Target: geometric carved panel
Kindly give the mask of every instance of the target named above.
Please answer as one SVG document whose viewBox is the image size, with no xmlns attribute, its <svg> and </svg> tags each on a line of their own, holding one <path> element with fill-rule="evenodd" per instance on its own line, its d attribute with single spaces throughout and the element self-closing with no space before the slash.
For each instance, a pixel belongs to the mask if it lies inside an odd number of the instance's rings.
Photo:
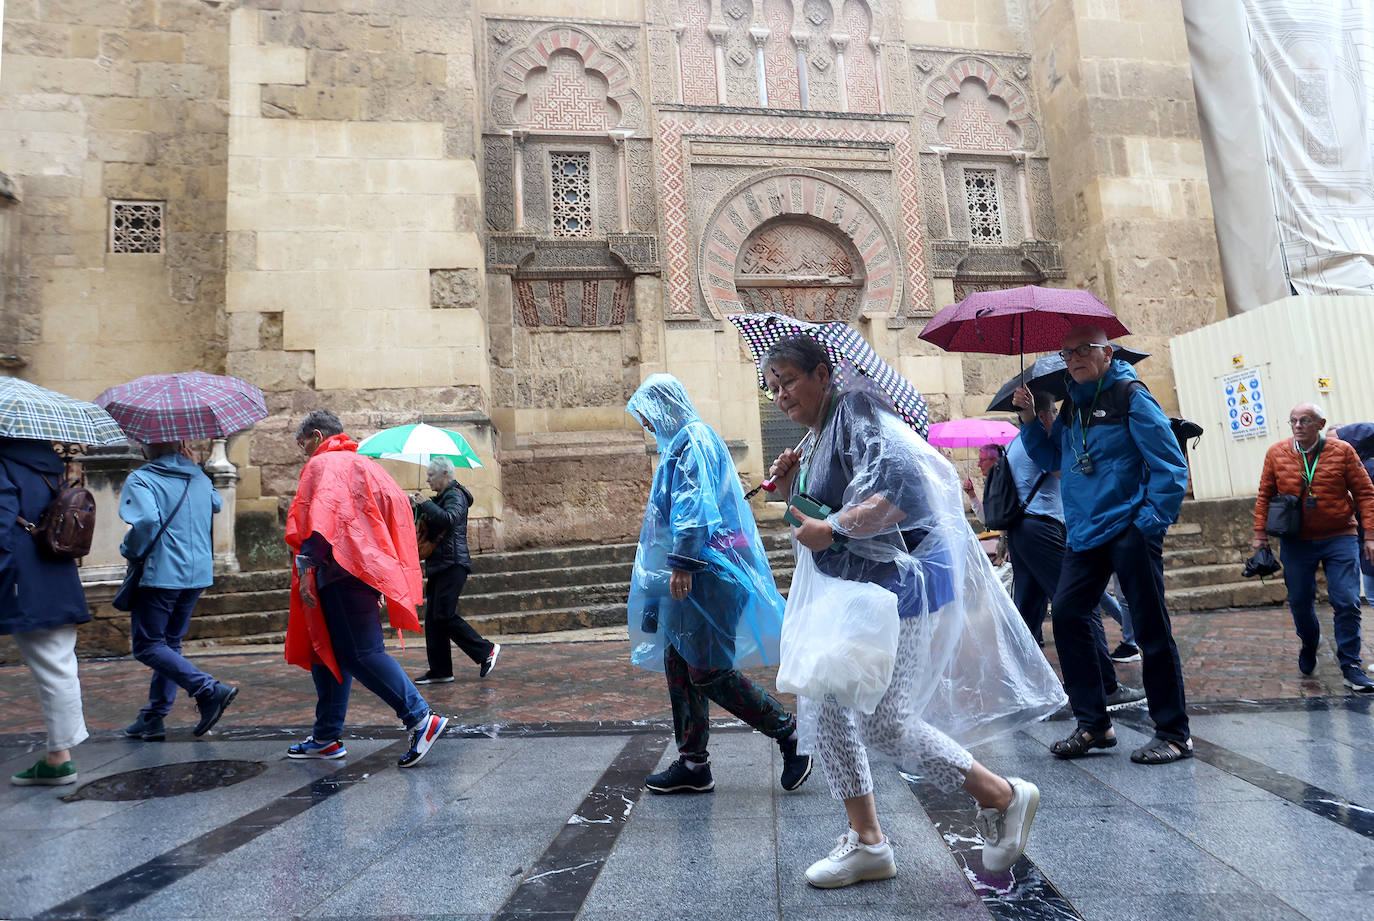
<svg viewBox="0 0 1374 921">
<path fill-rule="evenodd" d="M 872 19 L 867 6 L 862 0 L 845 0 L 843 10 L 845 23 L 849 36 L 846 58 L 847 96 L 850 112 L 879 112 L 879 89 L 877 75 L 877 57 L 875 47 L 869 42 L 873 31 Z"/>
<path fill-rule="evenodd" d="M 576 328 L 616 326 L 626 324 L 633 300 L 633 280 L 626 278 L 579 278 L 575 279 L 517 280 L 513 283 L 517 324 L 526 327 L 551 326 Z"/>
<path fill-rule="evenodd" d="M 796 50 L 790 33 L 793 26 L 793 6 L 790 0 L 764 0 L 764 15 L 769 34 L 765 43 L 765 68 L 769 106 L 778 108 L 799 109 L 801 105 L 798 78 Z"/>
<path fill-rule="evenodd" d="M 775 312 L 818 323 L 853 320 L 860 311 L 864 284 L 861 260 L 849 241 L 833 228 L 827 228 L 795 218 L 780 217 L 767 222 L 754 232 L 741 248 L 735 275 L 736 287 L 742 304 L 751 312 Z"/>
<path fill-rule="evenodd" d="M 1031 116 L 1029 101 L 1020 88 L 1001 77 L 990 61 L 967 55 L 951 61 L 926 87 L 922 119 L 934 126 L 934 136 L 941 144 L 963 150 L 998 150 L 1033 149 L 1038 142 L 1038 134 Z M 927 56 L 917 59 L 918 69 L 929 61 Z"/>
<path fill-rule="evenodd" d="M 719 102 L 713 41 L 707 33 L 710 15 L 710 0 L 681 0 L 680 7 L 683 26 L 679 42 L 681 65 L 683 103 L 690 105 L 715 105 Z"/>
<path fill-rule="evenodd" d="M 618 107 L 613 100 L 608 99 L 605 80 L 596 71 L 588 71 L 577 54 L 569 50 L 561 50 L 550 57 L 546 67 L 533 69 L 526 77 L 524 94 L 515 103 L 514 113 L 518 124 L 549 131 L 604 131 L 620 123 Z"/>
<path fill-rule="evenodd" d="M 557 130 L 604 131 L 610 128 L 637 129 L 642 121 L 643 108 L 633 86 L 633 74 L 618 56 L 601 48 L 590 33 L 573 25 L 554 25 L 533 36 L 528 45 L 512 51 L 502 59 L 495 74 L 491 95 L 490 113 L 495 124 Z"/>
<path fill-rule="evenodd" d="M 882 218 L 853 189 L 817 170 L 777 169 L 745 182 L 716 207 L 704 230 L 698 257 L 699 284 L 712 311 L 721 315 L 744 312 L 765 298 L 757 293 L 758 281 L 770 280 L 791 288 L 795 297 L 801 286 L 787 276 L 825 275 L 834 296 L 826 302 L 826 292 L 807 297 L 808 309 L 829 312 L 841 309 L 835 301 L 843 289 L 867 282 L 862 298 L 853 293 L 862 308 L 891 313 L 900 302 L 900 279 L 893 240 Z M 739 277 L 751 274 L 767 278 L 746 279 L 746 296 L 740 293 Z M 847 319 L 860 307 L 858 303 L 848 303 Z M 798 247 L 790 257 L 784 253 L 788 246 Z"/>
</svg>

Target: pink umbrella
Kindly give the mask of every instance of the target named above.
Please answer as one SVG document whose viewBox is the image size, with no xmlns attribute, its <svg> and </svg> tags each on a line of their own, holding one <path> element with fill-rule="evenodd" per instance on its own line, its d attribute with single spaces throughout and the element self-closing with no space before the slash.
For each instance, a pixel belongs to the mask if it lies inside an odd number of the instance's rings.
<svg viewBox="0 0 1374 921">
<path fill-rule="evenodd" d="M 1018 427 L 1007 422 L 970 418 L 937 423 L 931 426 L 927 443 L 939 447 L 980 447 L 987 444 L 1007 444 L 1016 438 L 1020 431 Z"/>
<path fill-rule="evenodd" d="M 1083 324 L 1100 326 L 1110 339 L 1130 333 L 1108 307 L 1088 291 L 1024 286 L 1015 288 L 973 293 L 960 302 L 941 310 L 918 336 L 948 351 L 1009 355 L 1058 350 L 1066 333 Z"/>
</svg>

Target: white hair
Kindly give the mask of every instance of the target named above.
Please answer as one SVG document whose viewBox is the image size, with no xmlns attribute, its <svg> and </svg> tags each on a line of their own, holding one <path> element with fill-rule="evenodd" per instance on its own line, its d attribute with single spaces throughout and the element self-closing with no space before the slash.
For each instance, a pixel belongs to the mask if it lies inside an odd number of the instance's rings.
<svg viewBox="0 0 1374 921">
<path fill-rule="evenodd" d="M 429 475 L 441 473 L 452 478 L 456 469 L 454 463 L 450 458 L 443 456 L 433 456 L 427 466 L 427 471 Z"/>
</svg>

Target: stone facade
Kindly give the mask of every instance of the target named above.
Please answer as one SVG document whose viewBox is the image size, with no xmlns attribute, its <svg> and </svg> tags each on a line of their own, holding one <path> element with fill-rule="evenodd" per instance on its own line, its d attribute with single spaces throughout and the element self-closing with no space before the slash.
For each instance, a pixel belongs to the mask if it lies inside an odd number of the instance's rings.
<svg viewBox="0 0 1374 921">
<path fill-rule="evenodd" d="M 930 399 L 933 419 L 979 414 L 1018 359 L 946 354 L 916 338 L 931 313 L 973 291 L 1031 283 L 1088 287 L 1117 309 L 1151 358 L 1140 370 L 1166 407 L 1174 404 L 1166 338 L 1219 317 L 1222 293 L 1179 5 L 1059 0 L 383 0 L 8 0 L 0 79 L 0 362 L 41 383 L 84 397 L 145 372 L 200 368 L 244 376 L 267 391 L 272 417 L 229 442 L 250 565 L 273 565 L 269 548 L 301 463 L 290 430 L 308 408 L 331 406 L 357 434 L 422 418 L 462 430 L 488 464 L 461 477 L 474 490 L 474 547 L 632 538 L 653 464 L 651 446 L 622 407 L 648 372 L 672 371 L 731 445 L 744 477 L 759 478 L 767 464 L 760 429 L 771 421 L 729 314 L 766 310 L 851 323 Z"/>
</svg>

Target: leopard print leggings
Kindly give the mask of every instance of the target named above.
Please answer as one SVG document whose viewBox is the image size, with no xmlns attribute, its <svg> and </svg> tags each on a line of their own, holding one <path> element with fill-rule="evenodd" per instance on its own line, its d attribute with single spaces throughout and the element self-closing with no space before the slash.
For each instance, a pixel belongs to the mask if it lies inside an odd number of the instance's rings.
<svg viewBox="0 0 1374 921">
<path fill-rule="evenodd" d="M 874 791 L 866 745 L 894 760 L 903 771 L 918 775 L 945 791 L 960 789 L 973 763 L 973 756 L 950 737 L 913 715 L 911 698 L 920 667 L 917 651 L 920 636 L 914 619 L 902 619 L 893 681 L 871 716 L 838 704 L 832 696 L 820 701 L 804 698 L 799 699 L 799 720 L 814 723 L 814 748 L 823 765 L 832 795 L 837 801 L 868 794 Z"/>
</svg>

